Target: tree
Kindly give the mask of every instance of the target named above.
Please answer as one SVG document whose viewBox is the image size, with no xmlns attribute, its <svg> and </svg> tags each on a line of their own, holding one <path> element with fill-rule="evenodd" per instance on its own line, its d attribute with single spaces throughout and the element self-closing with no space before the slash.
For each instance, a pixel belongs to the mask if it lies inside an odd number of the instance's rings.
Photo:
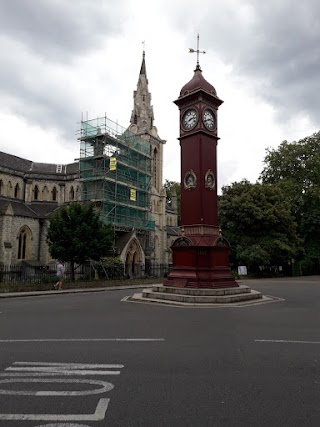
<svg viewBox="0 0 320 427">
<path fill-rule="evenodd" d="M 287 265 L 290 260 L 298 255 L 301 250 L 301 241 L 297 233 L 297 225 L 294 218 L 289 201 L 286 201 L 280 188 L 276 185 L 258 184 L 252 184 L 246 180 L 222 188 L 222 195 L 219 199 L 219 222 L 224 236 L 229 242 L 231 246 L 231 254 L 233 262 L 248 265 L 253 272 L 260 266 Z"/>
<path fill-rule="evenodd" d="M 55 213 L 51 216 L 49 227 L 47 233 L 47 241 L 51 256 L 57 259 L 70 262 L 71 270 L 71 279 L 75 280 L 74 267 L 75 263 L 82 264 L 90 259 L 94 260 L 98 260 L 102 257 L 107 255 L 113 243 L 114 235 L 111 225 L 105 225 L 101 220 L 98 212 L 95 211 L 93 205 L 85 205 L 78 203 L 72 203 L 71 205 L 62 207 Z"/>
<path fill-rule="evenodd" d="M 172 204 L 172 198 L 175 194 L 177 198 L 178 223 L 179 224 L 180 224 L 181 204 L 181 184 L 177 182 L 173 181 L 165 180 L 164 188 L 166 189 L 166 193 L 167 201 L 171 206 Z"/>
<path fill-rule="evenodd" d="M 310 136 L 302 139 L 297 142 L 290 143 L 286 141 L 282 142 L 278 149 L 267 149 L 267 153 L 264 161 L 265 166 L 261 174 L 260 178 L 263 183 L 273 184 L 277 183 L 280 187 L 285 196 L 291 203 L 292 211 L 295 216 L 299 231 L 304 240 L 305 252 L 308 259 L 315 264 L 319 265 L 320 253 L 320 147 L 320 131 Z"/>
<path fill-rule="evenodd" d="M 297 142 L 290 143 L 286 141 L 282 142 L 278 149 L 267 149 L 264 161 L 265 166 L 260 177 L 264 183 L 278 183 L 284 181 L 290 181 L 299 185 L 301 192 L 305 192 L 309 188 L 320 184 L 320 131 Z"/>
</svg>

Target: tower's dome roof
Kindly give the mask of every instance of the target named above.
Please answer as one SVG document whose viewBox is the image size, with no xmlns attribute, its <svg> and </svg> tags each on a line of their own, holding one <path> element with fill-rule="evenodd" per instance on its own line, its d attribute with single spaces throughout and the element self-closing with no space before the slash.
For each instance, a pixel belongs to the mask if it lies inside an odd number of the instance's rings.
<svg viewBox="0 0 320 427">
<path fill-rule="evenodd" d="M 208 82 L 205 80 L 202 74 L 202 70 L 198 64 L 195 70 L 193 78 L 187 83 L 183 86 L 180 92 L 180 97 L 184 96 L 199 89 L 201 89 L 211 94 L 217 96 L 216 91 L 214 87 Z"/>
</svg>

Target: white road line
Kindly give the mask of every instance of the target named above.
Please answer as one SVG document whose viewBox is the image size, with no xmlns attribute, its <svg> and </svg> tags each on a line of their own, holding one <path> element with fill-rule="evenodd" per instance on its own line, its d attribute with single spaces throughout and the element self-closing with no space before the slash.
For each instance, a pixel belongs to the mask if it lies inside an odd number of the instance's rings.
<svg viewBox="0 0 320 427">
<path fill-rule="evenodd" d="M 270 343 L 285 343 L 302 344 L 320 344 L 320 341 L 313 341 L 287 340 L 276 340 L 260 339 L 256 339 L 253 341 L 257 342 Z"/>
<path fill-rule="evenodd" d="M 166 340 L 163 338 L 109 338 L 87 339 L 82 339 L 72 338 L 70 339 L 0 339 L 0 343 L 12 343 L 31 342 L 29 343 L 36 342 L 162 342 Z"/>
<path fill-rule="evenodd" d="M 90 426 L 82 424 L 66 423 L 58 423 L 60 424 L 53 423 L 55 424 L 51 424 L 39 425 L 35 427 L 90 427 Z"/>
<path fill-rule="evenodd" d="M 35 427 L 90 427 L 90 426 L 82 424 L 66 423 L 58 423 L 60 424 L 53 423 L 55 424 L 51 424 L 39 425 Z"/>
<path fill-rule="evenodd" d="M 84 369 L 88 368 L 93 369 L 98 369 L 102 368 L 109 369 L 117 369 L 122 368 L 125 366 L 122 364 L 88 364 L 72 363 L 50 362 L 31 362 L 17 361 L 12 364 L 14 365 L 35 366 L 51 366 L 64 367 L 72 369 L 74 368 L 77 369 Z"/>
<path fill-rule="evenodd" d="M 54 379 L 46 378 L 47 379 L 33 378 L 24 379 L 18 378 L 12 378 L 8 379 L 1 379 L 0 384 L 25 383 L 51 383 L 84 384 L 97 385 L 101 388 L 77 391 L 65 391 L 45 390 L 41 391 L 33 390 L 20 390 L 0 389 L 0 395 L 4 395 L 45 396 L 85 396 L 90 395 L 101 394 L 109 391 L 113 389 L 114 385 L 110 383 L 105 381 L 95 380 L 73 379 L 62 379 L 58 378 Z"/>
<path fill-rule="evenodd" d="M 55 373 L 63 375 L 65 374 L 68 375 L 119 375 L 121 371 L 117 371 L 87 370 L 74 370 L 76 369 L 69 370 L 61 368 L 41 367 L 10 367 L 5 369 L 5 371 L 28 372 L 36 372 L 40 373 L 42 372 Z"/>
<path fill-rule="evenodd" d="M 47 377 L 62 376 L 60 377 L 69 376 L 87 376 L 85 375 L 105 376 L 106 374 L 105 372 L 101 373 L 97 372 L 91 373 L 91 371 L 59 371 L 55 372 L 31 372 L 23 373 L 25 372 L 13 373 L 0 373 L 0 377 Z M 115 373 L 111 375 L 119 375 Z"/>
<path fill-rule="evenodd" d="M 66 414 L 62 415 L 58 414 L 0 414 L 0 420 L 11 420 L 42 421 L 100 421 L 104 419 L 108 406 L 110 399 L 104 399 L 100 399 L 97 406 L 94 414 Z"/>
</svg>

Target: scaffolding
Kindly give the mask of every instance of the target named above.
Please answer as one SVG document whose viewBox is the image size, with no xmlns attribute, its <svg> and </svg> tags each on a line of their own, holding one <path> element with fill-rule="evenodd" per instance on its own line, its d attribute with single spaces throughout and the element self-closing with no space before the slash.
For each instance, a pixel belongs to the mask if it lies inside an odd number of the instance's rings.
<svg viewBox="0 0 320 427">
<path fill-rule="evenodd" d="M 82 184 L 81 197 L 83 201 L 92 201 L 101 212 L 101 218 L 107 223 L 111 223 L 117 230 L 128 231 L 135 229 L 139 231 L 154 231 L 155 224 L 150 217 L 151 148 L 150 135 L 138 135 L 131 132 L 106 117 L 102 117 L 93 120 L 81 121 L 80 152 L 80 180 Z"/>
</svg>

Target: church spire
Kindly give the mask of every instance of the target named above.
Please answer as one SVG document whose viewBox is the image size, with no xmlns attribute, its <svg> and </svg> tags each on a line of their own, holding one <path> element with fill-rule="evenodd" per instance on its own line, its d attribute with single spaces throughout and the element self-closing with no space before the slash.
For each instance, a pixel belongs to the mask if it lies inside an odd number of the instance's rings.
<svg viewBox="0 0 320 427">
<path fill-rule="evenodd" d="M 143 57 L 140 71 L 140 75 L 145 75 L 146 77 L 146 72 L 145 57 L 145 52 L 143 49 Z"/>
<path fill-rule="evenodd" d="M 146 73 L 145 50 L 143 50 L 143 53 L 141 66 L 138 81 L 137 88 L 134 92 L 133 99 L 134 97 L 134 107 L 132 111 L 130 122 L 130 130 L 137 133 L 150 132 L 153 127 L 154 116 L 153 113 L 153 108 L 151 104 L 151 95 L 148 88 L 148 81 Z"/>
</svg>

